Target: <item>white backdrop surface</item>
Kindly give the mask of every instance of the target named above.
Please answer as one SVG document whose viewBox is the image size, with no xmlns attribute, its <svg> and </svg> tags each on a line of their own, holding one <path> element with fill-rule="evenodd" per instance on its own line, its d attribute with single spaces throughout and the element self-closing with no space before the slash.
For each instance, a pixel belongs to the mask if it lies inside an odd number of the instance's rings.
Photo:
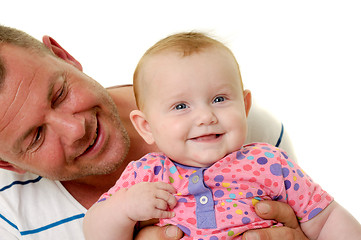
<svg viewBox="0 0 361 240">
<path fill-rule="evenodd" d="M 132 74 L 138 60 L 147 48 L 161 38 L 178 31 L 199 30 L 208 32 L 227 44 L 233 51 L 239 62 L 245 87 L 252 91 L 254 99 L 282 120 L 293 141 L 300 166 L 328 191 L 361 222 L 361 209 L 358 205 L 360 197 L 361 155 L 361 113 L 359 105 L 361 101 L 360 85 L 361 75 L 361 2 L 348 0 L 330 1 L 253 1 L 231 0 L 224 1 L 200 0 L 172 1 L 168 0 L 96 1 L 69 0 L 57 1 L 25 1 L 13 0 L 1 2 L 0 24 L 16 27 L 29 33 L 39 39 L 45 34 L 53 37 L 76 58 L 83 64 L 84 71 L 106 87 L 132 82 Z"/>
</svg>

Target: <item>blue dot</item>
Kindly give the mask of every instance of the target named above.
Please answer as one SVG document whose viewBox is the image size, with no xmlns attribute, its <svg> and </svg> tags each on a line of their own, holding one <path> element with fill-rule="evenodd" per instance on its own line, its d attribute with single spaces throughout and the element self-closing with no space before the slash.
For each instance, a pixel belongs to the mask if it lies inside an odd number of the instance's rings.
<svg viewBox="0 0 361 240">
<path fill-rule="evenodd" d="M 263 192 L 260 188 L 257 192 L 258 195 L 262 195 L 263 193 Z"/>
<path fill-rule="evenodd" d="M 290 181 L 289 180 L 285 180 L 284 182 L 285 186 L 285 189 L 288 190 L 291 186 L 292 185 Z"/>
<path fill-rule="evenodd" d="M 139 168 L 142 164 L 142 162 L 138 161 L 136 163 L 136 167 Z"/>
<path fill-rule="evenodd" d="M 249 192 L 246 193 L 246 198 L 252 198 L 253 197 L 253 193 Z"/>
<path fill-rule="evenodd" d="M 282 168 L 282 173 L 284 178 L 286 178 L 288 176 L 290 172 L 288 168 Z"/>
<path fill-rule="evenodd" d="M 173 166 L 168 170 L 171 171 L 169 172 L 173 174 L 177 172 L 177 168 L 174 166 Z"/>
<path fill-rule="evenodd" d="M 219 238 L 215 236 L 213 236 L 209 238 L 211 239 L 209 240 L 219 240 Z"/>
<path fill-rule="evenodd" d="M 227 217 L 227 219 L 232 219 L 233 217 L 233 215 L 229 214 L 225 217 Z"/>
<path fill-rule="evenodd" d="M 294 190 L 297 191 L 299 190 L 300 186 L 297 182 L 294 186 Z"/>
<path fill-rule="evenodd" d="M 271 158 L 275 157 L 274 156 L 274 154 L 269 152 L 266 152 L 264 153 L 266 157 Z"/>
<path fill-rule="evenodd" d="M 222 175 L 217 175 L 214 179 L 215 182 L 222 182 L 224 180 L 224 176 Z"/>
<path fill-rule="evenodd" d="M 281 152 L 281 154 L 285 157 L 283 158 L 288 159 L 287 153 L 286 155 L 284 152 Z"/>
<path fill-rule="evenodd" d="M 245 154 L 244 156 L 243 153 L 238 151 L 236 155 L 236 159 L 241 160 L 245 158 Z"/>
<path fill-rule="evenodd" d="M 277 176 L 281 176 L 282 174 L 282 169 L 281 164 L 275 163 L 274 165 L 273 163 L 270 167 L 270 170 L 273 175 Z"/>
<path fill-rule="evenodd" d="M 215 190 L 214 196 L 219 198 L 224 196 L 224 192 L 221 190 L 217 190 L 216 192 Z"/>
<path fill-rule="evenodd" d="M 268 159 L 264 157 L 261 157 L 257 159 L 257 163 L 261 165 L 265 165 L 268 161 Z"/>
<path fill-rule="evenodd" d="M 245 224 L 251 223 L 249 222 L 251 221 L 250 218 L 246 217 L 245 217 L 242 218 L 242 223 Z"/>
<path fill-rule="evenodd" d="M 177 202 L 184 202 L 184 203 L 188 202 L 186 198 L 181 198 L 177 200 L 179 201 Z"/>
<path fill-rule="evenodd" d="M 162 168 L 161 166 L 155 166 L 154 169 L 154 174 L 157 175 L 158 175 Z"/>
<path fill-rule="evenodd" d="M 294 164 L 292 162 L 288 161 L 287 160 L 288 165 L 292 168 L 294 167 Z"/>
<path fill-rule="evenodd" d="M 304 177 L 304 175 L 301 170 L 297 169 L 297 172 L 300 177 Z"/>
<path fill-rule="evenodd" d="M 318 214 L 324 209 L 321 208 L 317 208 L 313 210 L 309 213 L 308 218 L 308 220 L 312 219 L 314 217 Z"/>
</svg>

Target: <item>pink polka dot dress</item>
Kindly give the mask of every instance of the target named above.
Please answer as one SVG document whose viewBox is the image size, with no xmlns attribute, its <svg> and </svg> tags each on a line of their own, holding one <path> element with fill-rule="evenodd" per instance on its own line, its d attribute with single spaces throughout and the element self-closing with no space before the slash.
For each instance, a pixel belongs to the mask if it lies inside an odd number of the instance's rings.
<svg viewBox="0 0 361 240">
<path fill-rule="evenodd" d="M 182 165 L 171 160 L 161 153 L 151 153 L 139 160 L 130 163 L 114 187 L 104 194 L 99 201 L 104 200 L 121 188 L 126 188 L 143 181 L 152 182 L 161 181 L 172 184 L 177 190 L 176 198 L 178 202 L 173 211 L 177 214 L 173 219 L 160 219 L 160 225 L 172 224 L 178 226 L 185 234 L 184 239 L 210 240 L 241 239 L 241 234 L 250 229 L 262 228 L 282 225 L 272 220 L 262 220 L 256 214 L 254 208 L 255 203 L 262 200 L 275 200 L 288 203 L 294 210 L 300 222 L 308 221 L 320 212 L 332 202 L 333 198 L 317 184 L 313 182 L 309 176 L 280 149 L 265 143 L 257 143 L 243 146 L 239 151 L 231 153 L 208 168 L 198 168 Z"/>
</svg>

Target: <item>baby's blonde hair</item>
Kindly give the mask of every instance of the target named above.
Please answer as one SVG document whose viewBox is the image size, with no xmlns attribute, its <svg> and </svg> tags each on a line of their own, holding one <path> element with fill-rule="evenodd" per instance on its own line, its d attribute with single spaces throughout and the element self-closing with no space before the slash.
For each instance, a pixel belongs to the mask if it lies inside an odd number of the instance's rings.
<svg viewBox="0 0 361 240">
<path fill-rule="evenodd" d="M 206 34 L 198 32 L 183 32 L 171 35 L 159 41 L 147 50 L 138 63 L 133 76 L 134 93 L 136 99 L 136 103 L 139 109 L 142 109 L 144 105 L 144 101 L 141 96 L 141 89 L 142 85 L 140 79 L 141 72 L 145 64 L 148 57 L 167 51 L 174 51 L 180 53 L 182 57 L 186 57 L 199 52 L 203 51 L 212 47 L 217 47 L 225 50 L 231 54 L 235 61 L 238 70 L 241 83 L 243 87 L 241 76 L 238 63 L 231 50 L 219 41 L 206 35 Z"/>
</svg>

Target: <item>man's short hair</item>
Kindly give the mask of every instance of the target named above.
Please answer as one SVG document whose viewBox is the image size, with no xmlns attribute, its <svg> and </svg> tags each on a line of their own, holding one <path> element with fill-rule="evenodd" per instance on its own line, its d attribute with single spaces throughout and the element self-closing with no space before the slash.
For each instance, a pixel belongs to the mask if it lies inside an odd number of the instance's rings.
<svg viewBox="0 0 361 240">
<path fill-rule="evenodd" d="M 33 50 L 38 52 L 41 53 L 45 53 L 52 54 L 52 52 L 40 41 L 26 33 L 20 30 L 2 25 L 0 23 L 0 89 L 1 89 L 4 82 L 5 77 L 6 73 L 5 63 L 1 56 L 1 49 L 5 44 L 9 44 L 20 47 Z"/>
</svg>

